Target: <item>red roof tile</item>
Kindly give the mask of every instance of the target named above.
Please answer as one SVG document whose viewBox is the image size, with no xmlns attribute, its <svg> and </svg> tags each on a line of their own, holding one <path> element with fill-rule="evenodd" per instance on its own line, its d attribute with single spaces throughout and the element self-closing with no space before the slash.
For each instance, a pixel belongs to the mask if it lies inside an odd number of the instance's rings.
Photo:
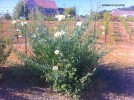
<svg viewBox="0 0 134 100">
<path fill-rule="evenodd" d="M 24 2 L 25 2 L 29 5 L 37 5 L 35 1 L 33 0 L 24 0 Z"/>
<path fill-rule="evenodd" d="M 36 2 L 36 5 L 40 6 L 44 8 L 48 8 L 57 9 L 57 6 L 54 0 L 24 0 L 27 4 L 31 4 L 35 5 Z"/>
</svg>

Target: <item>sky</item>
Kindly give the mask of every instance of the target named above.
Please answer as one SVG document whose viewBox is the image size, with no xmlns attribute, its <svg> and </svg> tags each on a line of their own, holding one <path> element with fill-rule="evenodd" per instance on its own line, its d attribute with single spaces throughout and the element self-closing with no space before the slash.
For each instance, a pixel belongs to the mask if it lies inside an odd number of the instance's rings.
<svg viewBox="0 0 134 100">
<path fill-rule="evenodd" d="M 121 8 L 125 7 L 134 6 L 134 1 L 132 0 L 55 0 L 56 3 L 58 7 L 74 7 L 74 5 L 77 9 L 77 14 L 82 15 L 84 15 L 88 13 L 91 9 L 95 11 L 108 10 L 116 9 L 117 8 Z M 3 13 L 8 11 L 8 12 L 12 13 L 14 8 L 16 5 L 20 0 L 0 0 L 0 13 Z M 123 4 L 126 6 L 112 6 L 106 7 L 108 6 L 102 6 L 102 4 L 114 4 L 112 5 L 116 4 L 120 5 L 120 4 L 122 5 Z"/>
</svg>

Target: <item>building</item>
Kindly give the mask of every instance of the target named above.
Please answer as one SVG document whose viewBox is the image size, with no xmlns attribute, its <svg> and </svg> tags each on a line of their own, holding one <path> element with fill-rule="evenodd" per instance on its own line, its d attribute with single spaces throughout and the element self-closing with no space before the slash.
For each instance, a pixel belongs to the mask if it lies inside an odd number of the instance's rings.
<svg viewBox="0 0 134 100">
<path fill-rule="evenodd" d="M 43 13 L 47 16 L 55 16 L 57 13 L 58 8 L 55 1 L 53 0 L 24 0 L 24 1 L 30 10 L 31 11 L 32 11 L 36 9 L 37 9 L 37 6 L 39 8 L 41 13 Z"/>
<path fill-rule="evenodd" d="M 117 9 L 113 9 L 115 10 L 112 10 L 111 14 L 113 15 L 111 16 L 121 16 L 125 17 L 125 18 L 134 16 L 134 11 L 125 11 Z"/>
<path fill-rule="evenodd" d="M 63 15 L 64 15 L 65 9 L 66 8 L 58 8 L 58 14 Z"/>
</svg>

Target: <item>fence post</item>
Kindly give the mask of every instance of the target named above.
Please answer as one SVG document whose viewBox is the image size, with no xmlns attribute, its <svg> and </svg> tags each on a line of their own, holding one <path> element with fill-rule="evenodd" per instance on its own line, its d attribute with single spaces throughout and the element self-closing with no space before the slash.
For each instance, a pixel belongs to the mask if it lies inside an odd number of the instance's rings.
<svg viewBox="0 0 134 100">
<path fill-rule="evenodd" d="M 25 32 L 25 52 L 27 56 L 27 32 Z M 26 24 L 25 26 L 25 30 L 27 28 Z"/>
</svg>

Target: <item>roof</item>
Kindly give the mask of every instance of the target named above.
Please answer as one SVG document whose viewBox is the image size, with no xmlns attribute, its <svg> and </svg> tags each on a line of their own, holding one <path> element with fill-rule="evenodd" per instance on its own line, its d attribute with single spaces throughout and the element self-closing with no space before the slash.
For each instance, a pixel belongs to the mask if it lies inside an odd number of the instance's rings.
<svg viewBox="0 0 134 100">
<path fill-rule="evenodd" d="M 125 16 L 123 15 L 128 16 L 134 16 L 134 11 L 125 11 L 117 9 L 114 10 L 110 13 L 115 16 Z"/>
<path fill-rule="evenodd" d="M 39 7 L 48 8 L 57 9 L 57 6 L 54 0 L 24 0 L 28 5 L 41 6 Z"/>
</svg>

